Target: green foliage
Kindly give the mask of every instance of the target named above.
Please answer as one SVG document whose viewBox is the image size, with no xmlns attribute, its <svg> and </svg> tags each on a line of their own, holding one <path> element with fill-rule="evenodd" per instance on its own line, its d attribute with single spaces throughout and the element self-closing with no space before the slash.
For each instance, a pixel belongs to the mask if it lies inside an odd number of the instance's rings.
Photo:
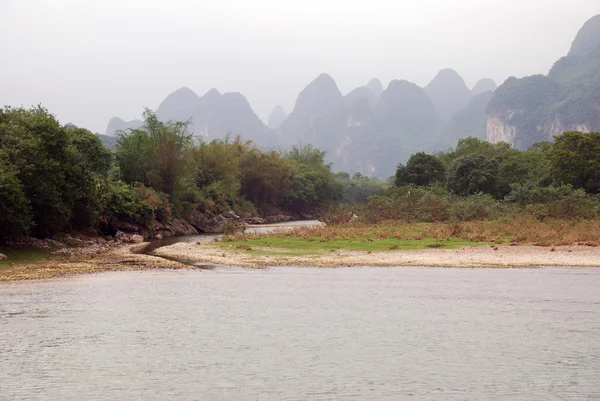
<svg viewBox="0 0 600 401">
<path fill-rule="evenodd" d="M 445 170 L 441 161 L 436 157 L 423 152 L 419 152 L 410 157 L 406 165 L 399 164 L 396 172 L 395 181 L 395 186 L 401 186 L 411 184 L 418 186 L 426 186 L 432 183 L 442 181 L 444 178 Z"/>
<path fill-rule="evenodd" d="M 439 158 L 446 168 L 455 160 L 463 156 L 477 154 L 485 156 L 486 158 L 502 160 L 512 154 L 518 153 L 518 151 L 512 149 L 510 145 L 503 142 L 494 144 L 472 137 L 468 137 L 458 141 L 456 148 L 440 154 Z"/>
<path fill-rule="evenodd" d="M 102 224 L 109 227 L 111 223 L 119 220 L 137 224 L 143 227 L 149 227 L 154 219 L 163 222 L 167 222 L 171 219 L 172 207 L 166 195 L 158 192 L 141 184 L 134 187 L 128 185 L 121 181 L 108 181 L 102 189 L 100 200 L 103 206 Z"/>
<path fill-rule="evenodd" d="M 292 147 L 292 150 L 285 154 L 285 158 L 295 167 L 295 169 L 291 178 L 292 184 L 287 192 L 285 196 L 285 204 L 287 209 L 296 213 L 304 213 L 311 212 L 326 205 L 328 202 L 341 199 L 342 193 L 342 187 L 336 181 L 331 169 L 331 165 L 325 162 L 325 152 L 318 150 L 310 145 L 298 147 Z"/>
<path fill-rule="evenodd" d="M 10 161 L 6 152 L 0 149 L 0 228 L 0 241 L 16 237 L 28 232 L 32 225 L 32 218 L 29 199 L 27 199 L 23 190 L 23 186 L 18 177 L 19 172 L 16 166 Z"/>
<path fill-rule="evenodd" d="M 491 194 L 497 194 L 498 162 L 494 159 L 490 159 L 480 154 L 472 154 L 460 157 L 452 162 L 448 169 L 446 182 L 449 189 L 455 193 L 463 196 L 475 194 L 481 192 Z"/>
<path fill-rule="evenodd" d="M 89 131 L 64 127 L 44 108 L 37 107 L 28 110 L 21 108 L 6 108 L 0 110 L 0 146 L 18 172 L 17 177 L 21 184 L 23 193 L 30 203 L 33 223 L 33 233 L 42 236 L 55 234 L 70 228 L 93 225 L 97 216 L 96 195 L 93 191 L 98 178 L 104 174 L 110 161 L 110 156 L 95 137 Z"/>
<path fill-rule="evenodd" d="M 280 153 L 274 151 L 266 152 L 254 148 L 242 155 L 239 168 L 241 173 L 240 180 L 240 192 L 242 196 L 262 210 L 279 206 L 284 202 L 285 193 L 289 190 L 292 185 L 293 166 L 286 162 Z"/>
<path fill-rule="evenodd" d="M 556 140 L 549 154 L 551 168 L 554 175 L 559 182 L 573 185 L 576 188 L 580 188 L 590 193 L 598 193 L 600 190 L 600 132 L 586 134 L 578 132 L 571 131 L 556 137 Z"/>
<path fill-rule="evenodd" d="M 596 219 L 600 214 L 600 190 L 600 133 L 567 132 L 557 137 L 554 144 L 538 143 L 526 151 L 518 151 L 505 144 L 491 144 L 471 137 L 461 140 L 455 149 L 435 155 L 420 152 L 412 156 L 405 166 L 399 165 L 394 186 L 376 179 L 344 173 L 333 174 L 323 152 L 311 146 L 294 147 L 288 152 L 267 151 L 239 138 L 193 143 L 184 123 L 159 121 L 151 111 L 145 111 L 145 127 L 119 134 L 115 156 L 103 146 L 99 138 L 87 130 L 67 125 L 63 126 L 43 107 L 28 109 L 0 108 L 0 241 L 25 234 L 51 236 L 74 230 L 109 230 L 114 222 L 121 220 L 149 228 L 154 219 L 167 224 L 175 215 L 184 216 L 193 209 L 217 215 L 232 210 L 242 216 L 285 211 L 298 216 L 318 215 L 330 222 L 348 222 L 357 216 L 364 221 L 400 220 L 412 222 L 466 221 L 507 217 L 514 213 L 523 212 L 537 219 Z"/>
<path fill-rule="evenodd" d="M 142 128 L 119 133 L 116 148 L 116 158 L 121 171 L 123 180 L 129 184 L 140 183 L 153 188 L 168 195 L 171 202 L 178 207 L 186 189 L 182 184 L 188 171 L 189 154 L 192 144 L 192 135 L 187 132 L 187 122 L 161 122 L 152 111 L 146 109 L 144 113 L 144 127 Z"/>
</svg>

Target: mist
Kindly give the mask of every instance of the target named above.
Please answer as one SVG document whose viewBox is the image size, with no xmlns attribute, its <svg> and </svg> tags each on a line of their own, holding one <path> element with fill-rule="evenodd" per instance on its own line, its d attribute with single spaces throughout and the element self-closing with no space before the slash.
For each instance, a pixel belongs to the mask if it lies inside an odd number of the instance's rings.
<svg viewBox="0 0 600 401">
<path fill-rule="evenodd" d="M 254 110 L 265 123 L 272 108 L 279 103 L 289 114 L 297 95 L 310 81 L 323 72 L 330 73 L 344 94 L 378 76 L 385 86 L 391 79 L 404 79 L 425 86 L 441 68 L 450 67 L 459 72 L 470 87 L 480 78 L 490 77 L 500 84 L 508 77 L 547 73 L 554 61 L 566 54 L 577 31 L 588 18 L 600 12 L 600 1 L 580 0 L 576 2 L 528 0 L 524 1 L 422 0 L 321 1 L 284 2 L 271 0 L 173 1 L 168 2 L 124 1 L 83 2 L 75 0 L 3 0 L 0 4 L 0 43 L 3 53 L 0 69 L 0 105 L 23 106 L 42 104 L 58 116 L 62 123 L 70 122 L 103 134 L 108 120 L 117 115 L 125 119 L 139 118 L 143 105 L 155 109 L 164 97 L 179 87 L 187 86 L 200 95 L 215 87 L 222 92 L 241 92 L 248 99 Z"/>
</svg>

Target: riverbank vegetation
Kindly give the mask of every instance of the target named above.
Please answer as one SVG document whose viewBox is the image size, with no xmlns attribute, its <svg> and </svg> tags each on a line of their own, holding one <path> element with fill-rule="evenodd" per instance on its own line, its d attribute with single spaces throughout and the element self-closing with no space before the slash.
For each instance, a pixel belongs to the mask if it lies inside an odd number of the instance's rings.
<svg viewBox="0 0 600 401">
<path fill-rule="evenodd" d="M 114 153 L 105 148 L 98 137 L 87 130 L 70 124 L 61 125 L 53 115 L 41 106 L 29 109 L 7 107 L 0 111 L 0 243 L 25 235 L 46 238 L 74 232 L 114 234 L 113 222 L 121 221 L 149 228 L 154 220 L 165 223 L 176 217 L 183 218 L 193 210 L 215 215 L 232 210 L 242 217 L 284 212 L 298 217 L 314 215 L 318 209 L 342 199 L 344 190 L 326 162 L 324 153 L 310 146 L 295 148 L 289 151 L 262 150 L 251 142 L 235 137 L 206 142 L 189 134 L 186 122 L 160 122 L 149 109 L 144 113 L 145 123 L 142 128 L 119 133 Z"/>
<path fill-rule="evenodd" d="M 205 141 L 189 134 L 186 122 L 162 122 L 148 109 L 144 114 L 144 127 L 119 133 L 114 152 L 105 148 L 98 137 L 85 129 L 60 123 L 42 106 L 29 109 L 7 107 L 0 111 L 0 243 L 22 236 L 51 237 L 71 232 L 114 234 L 114 223 L 118 220 L 150 228 L 154 220 L 165 223 L 174 218 L 184 218 L 192 211 L 213 215 L 232 211 L 243 217 L 283 213 L 299 218 L 318 217 L 331 227 L 297 230 L 285 235 L 289 243 L 291 236 L 313 243 L 341 240 L 369 244 L 381 238 L 423 242 L 423 246 L 464 240 L 476 243 L 598 244 L 599 233 L 595 227 L 600 212 L 600 133 L 567 132 L 557 137 L 555 143 L 539 143 L 524 151 L 515 150 L 506 144 L 493 144 L 473 138 L 461 139 L 456 148 L 436 154 L 416 153 L 404 164 L 400 164 L 394 177 L 384 180 L 344 172 L 334 173 L 323 152 L 309 145 L 285 150 L 266 150 L 238 137 Z M 240 237 L 235 240 L 260 240 L 254 237 Z M 394 246 L 386 242 L 381 248 Z"/>
<path fill-rule="evenodd" d="M 529 245 L 548 247 L 567 245 L 575 245 L 593 247 L 600 245 L 600 227 L 596 221 L 580 220 L 550 220 L 540 221 L 534 218 L 522 216 L 513 219 L 485 220 L 465 221 L 461 222 L 411 223 L 396 221 L 381 221 L 376 224 L 365 223 L 360 221 L 324 226 L 301 227 L 267 233 L 239 233 L 223 237 L 220 242 L 223 249 L 247 251 L 259 251 L 276 249 L 313 251 L 318 250 L 356 250 L 376 252 L 435 248 L 454 249 L 459 247 L 488 245 L 492 247 L 504 246 Z"/>
<path fill-rule="evenodd" d="M 299 228 L 289 231 L 266 234 L 240 234 L 225 237 L 224 241 L 241 250 L 245 247 L 297 249 L 325 248 L 375 250 L 398 249 L 414 249 L 430 247 L 450 248 L 465 241 L 469 244 L 520 245 L 554 246 L 579 244 L 594 247 L 600 245 L 600 194 L 600 133 L 587 134 L 568 132 L 556 138 L 555 144 L 546 143 L 538 144 L 526 151 L 518 151 L 503 143 L 492 144 L 473 138 L 461 140 L 456 148 L 439 154 L 418 153 L 412 156 L 405 165 L 399 164 L 394 180 L 394 185 L 370 195 L 361 202 L 350 204 L 339 204 L 322 212 L 321 219 L 328 227 Z"/>
</svg>

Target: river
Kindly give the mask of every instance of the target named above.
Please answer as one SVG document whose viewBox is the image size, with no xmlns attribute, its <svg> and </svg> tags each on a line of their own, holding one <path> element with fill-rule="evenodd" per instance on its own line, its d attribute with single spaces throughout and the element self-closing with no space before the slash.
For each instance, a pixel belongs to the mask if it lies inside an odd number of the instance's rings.
<svg viewBox="0 0 600 401">
<path fill-rule="evenodd" d="M 0 284 L 0 400 L 116 400 L 120 399 L 163 400 L 590 400 L 600 400 L 600 269 L 540 268 L 536 269 L 352 268 L 327 269 L 286 267 L 260 270 L 219 267 L 210 270 L 117 272 L 42 281 Z"/>
</svg>

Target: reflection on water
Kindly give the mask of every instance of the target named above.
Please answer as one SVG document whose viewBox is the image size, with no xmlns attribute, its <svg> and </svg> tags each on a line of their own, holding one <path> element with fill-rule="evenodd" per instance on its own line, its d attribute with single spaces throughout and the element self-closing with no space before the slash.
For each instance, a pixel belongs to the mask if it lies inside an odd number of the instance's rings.
<svg viewBox="0 0 600 401">
<path fill-rule="evenodd" d="M 219 268 L 207 271 L 168 271 L 116 272 L 65 279 L 0 285 L 0 399 L 99 400 L 111 399 L 286 400 L 397 400 L 401 399 L 452 400 L 600 400 L 600 269 L 536 269 L 346 268 L 342 269 L 282 268 L 259 270 Z"/>
</svg>

